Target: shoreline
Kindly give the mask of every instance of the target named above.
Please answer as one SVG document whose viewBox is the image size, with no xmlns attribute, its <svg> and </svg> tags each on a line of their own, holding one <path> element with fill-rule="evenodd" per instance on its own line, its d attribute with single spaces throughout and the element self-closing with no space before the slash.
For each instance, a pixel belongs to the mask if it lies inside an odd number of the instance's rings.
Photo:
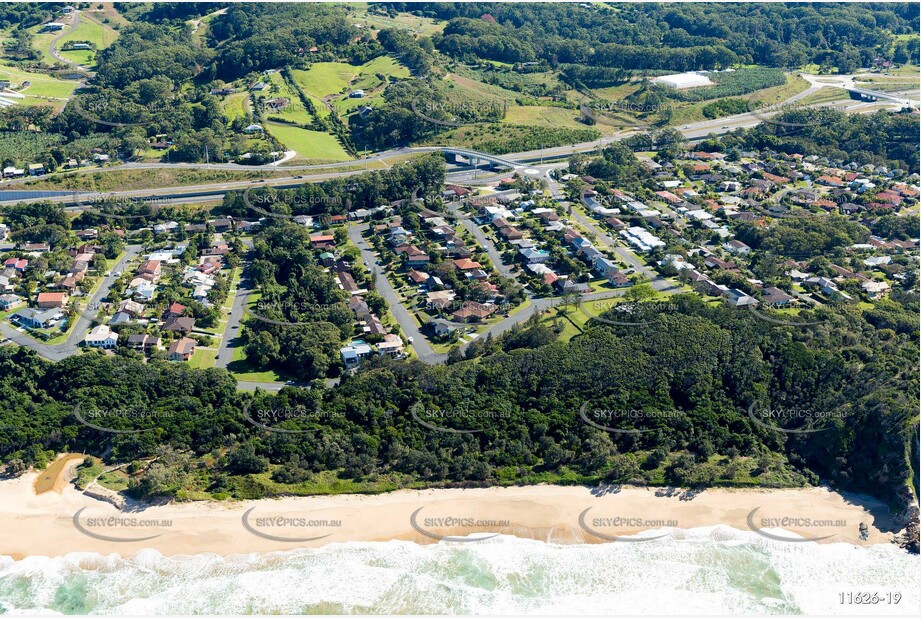
<svg viewBox="0 0 921 618">
<path fill-rule="evenodd" d="M 377 542 L 400 540 L 426 544 L 450 541 L 462 544 L 498 534 L 563 544 L 649 541 L 669 536 L 676 530 L 723 525 L 761 536 L 765 541 L 790 545 L 842 542 L 860 546 L 891 543 L 895 535 L 888 509 L 881 501 L 862 495 L 836 493 L 824 487 L 796 489 L 713 489 L 691 491 L 662 488 L 558 486 L 544 485 L 466 489 L 400 490 L 386 494 L 272 498 L 231 502 L 191 502 L 144 506 L 132 505 L 121 511 L 107 502 L 83 494 L 70 483 L 37 496 L 32 485 L 41 473 L 31 472 L 16 479 L 0 481 L 0 514 L 5 532 L 0 543 L 0 553 L 18 560 L 28 556 L 62 556 L 76 551 L 130 556 L 143 549 L 155 549 L 165 556 L 211 553 L 223 556 L 278 551 L 354 541 Z M 860 540 L 859 524 L 867 524 L 867 540 Z"/>
</svg>

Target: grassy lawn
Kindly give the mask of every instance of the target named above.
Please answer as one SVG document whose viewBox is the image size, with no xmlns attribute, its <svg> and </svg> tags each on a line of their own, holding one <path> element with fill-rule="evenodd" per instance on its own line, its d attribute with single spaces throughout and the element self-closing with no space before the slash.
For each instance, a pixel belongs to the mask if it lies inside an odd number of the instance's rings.
<svg viewBox="0 0 921 618">
<path fill-rule="evenodd" d="M 249 113 L 247 109 L 246 103 L 249 93 L 247 92 L 240 92 L 229 95 L 223 99 L 221 104 L 225 116 L 231 121 L 238 117 L 243 118 L 247 117 Z"/>
<path fill-rule="evenodd" d="M 200 369 L 214 367 L 217 355 L 217 349 L 197 347 L 195 353 L 188 362 L 189 367 Z"/>
<path fill-rule="evenodd" d="M 271 369 L 263 369 L 254 367 L 249 364 L 246 359 L 243 347 L 232 348 L 232 360 L 228 366 L 228 371 L 239 381 L 257 382 L 262 383 L 283 382 L 291 379 L 291 377 Z"/>
<path fill-rule="evenodd" d="M 573 337 L 582 333 L 582 328 L 576 324 L 573 318 L 573 312 L 571 308 L 567 311 L 560 309 L 553 309 L 546 314 L 541 321 L 544 326 L 552 327 L 558 323 L 562 325 L 563 329 L 558 335 L 558 340 L 566 342 L 572 339 Z"/>
<path fill-rule="evenodd" d="M 381 94 L 389 78 L 405 79 L 410 77 L 409 70 L 388 56 L 381 56 L 361 65 L 354 65 L 336 62 L 316 63 L 307 70 L 293 70 L 292 75 L 301 89 L 317 103 L 318 108 L 324 107 L 321 99 L 338 95 L 331 103 L 340 114 L 348 113 L 363 105 L 381 102 Z M 362 98 L 348 98 L 348 92 L 357 89 L 366 90 L 366 96 Z"/>
<path fill-rule="evenodd" d="M 703 108 L 716 101 L 732 98 L 739 98 L 752 103 L 750 104 L 760 103 L 767 105 L 777 104 L 809 88 L 810 84 L 804 79 L 796 75 L 788 75 L 786 84 L 757 91 L 753 93 L 740 95 L 732 97 L 725 97 L 687 104 L 676 102 L 670 102 L 673 106 L 673 114 L 669 124 L 674 125 L 680 125 L 707 120 L 703 114 Z"/>
<path fill-rule="evenodd" d="M 277 139 L 284 144 L 286 148 L 297 151 L 298 155 L 297 160 L 315 162 L 348 161 L 352 159 L 335 137 L 327 133 L 309 130 L 298 127 L 278 123 L 266 122 L 266 129 Z"/>
<path fill-rule="evenodd" d="M 281 73 L 274 73 L 269 76 L 268 81 L 270 85 L 270 89 L 260 94 L 260 99 L 271 99 L 279 97 L 289 98 L 290 102 L 287 106 L 277 111 L 273 111 L 269 108 L 265 108 L 263 112 L 267 118 L 279 118 L 302 125 L 310 125 L 314 119 L 304 106 L 297 92 L 293 91 Z"/>
<path fill-rule="evenodd" d="M 308 93 L 320 98 L 344 92 L 348 87 L 350 80 L 357 75 L 358 67 L 350 64 L 337 62 L 321 62 L 313 64 L 307 71 L 299 70 L 292 71 L 296 82 Z"/>
<path fill-rule="evenodd" d="M 20 84 L 25 81 L 29 81 L 31 85 L 20 93 L 28 96 L 23 102 L 27 104 L 34 104 L 41 98 L 64 99 L 71 97 L 77 85 L 77 81 L 72 81 L 57 79 L 46 74 L 30 72 L 5 64 L 0 60 L 0 78 L 7 79 L 16 84 Z"/>
<path fill-rule="evenodd" d="M 584 129 L 587 125 L 579 121 L 581 114 L 578 110 L 555 107 L 533 106 L 512 106 L 507 109 L 505 117 L 502 122 L 508 124 L 547 127 L 553 128 L 562 127 L 576 129 Z M 605 134 L 610 134 L 620 129 L 607 123 L 600 123 L 593 127 Z M 627 127 L 636 123 L 626 117 L 623 122 Z"/>
<path fill-rule="evenodd" d="M 829 87 L 825 87 L 799 101 L 799 105 L 817 105 L 834 101 L 846 100 L 849 99 L 849 94 L 845 89 Z"/>
<path fill-rule="evenodd" d="M 62 56 L 83 65 L 92 66 L 95 62 L 95 52 L 90 50 L 61 51 L 67 41 L 88 41 L 95 45 L 97 50 L 105 49 L 113 43 L 118 36 L 118 32 L 106 26 L 87 17 L 85 13 L 80 15 L 80 20 L 77 28 L 70 31 L 57 41 L 56 46 Z"/>
<path fill-rule="evenodd" d="M 400 28 L 408 30 L 414 33 L 430 36 L 434 34 L 441 33 L 444 29 L 446 22 L 436 23 L 436 20 L 430 18 L 414 16 L 410 14 L 400 13 L 391 18 L 383 15 L 369 14 L 366 13 L 352 18 L 355 22 L 367 24 L 377 29 L 390 28 Z"/>
</svg>

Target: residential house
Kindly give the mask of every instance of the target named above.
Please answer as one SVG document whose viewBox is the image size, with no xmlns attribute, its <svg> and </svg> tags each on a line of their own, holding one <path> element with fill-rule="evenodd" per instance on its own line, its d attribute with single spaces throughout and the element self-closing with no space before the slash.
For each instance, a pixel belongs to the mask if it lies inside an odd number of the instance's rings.
<svg viewBox="0 0 921 618">
<path fill-rule="evenodd" d="M 788 294 L 782 290 L 776 287 L 766 287 L 762 289 L 762 295 L 761 300 L 763 304 L 775 306 L 787 305 L 794 300 L 794 297 Z"/>
<path fill-rule="evenodd" d="M 173 302 L 166 310 L 163 315 L 164 320 L 171 318 L 183 316 L 187 309 L 187 307 L 177 302 Z"/>
<path fill-rule="evenodd" d="M 85 344 L 89 347 L 108 349 L 113 349 L 117 346 L 117 342 L 119 337 L 117 333 L 112 332 L 109 326 L 104 324 L 100 324 L 91 330 L 85 337 Z"/>
<path fill-rule="evenodd" d="M 549 252 L 543 249 L 536 249 L 529 247 L 527 248 L 519 249 L 519 253 L 527 264 L 537 264 L 546 262 L 550 257 Z"/>
<path fill-rule="evenodd" d="M 0 295 L 0 311 L 8 311 L 24 304 L 24 299 L 12 294 Z"/>
<path fill-rule="evenodd" d="M 456 322 L 476 322 L 487 318 L 497 310 L 497 306 L 493 304 L 486 304 L 469 301 L 464 301 L 462 308 L 452 313 L 452 320 Z"/>
<path fill-rule="evenodd" d="M 187 361 L 191 359 L 195 352 L 196 346 L 196 341 L 193 339 L 185 337 L 173 342 L 168 349 L 167 356 L 168 360 L 173 361 Z"/>
<path fill-rule="evenodd" d="M 64 313 L 59 309 L 54 308 L 42 310 L 30 308 L 24 308 L 19 310 L 10 317 L 11 321 L 23 327 L 41 329 L 56 326 L 64 317 Z"/>
<path fill-rule="evenodd" d="M 340 349 L 340 352 L 344 366 L 348 369 L 354 369 L 360 364 L 361 360 L 368 357 L 372 354 L 372 350 L 371 346 L 363 342 L 356 341 Z"/>
<path fill-rule="evenodd" d="M 133 334 L 128 337 L 127 342 L 127 346 L 132 349 L 139 349 L 148 352 L 153 350 L 160 349 L 160 338 L 145 334 Z"/>
<path fill-rule="evenodd" d="M 311 247 L 314 249 L 331 249 L 335 248 L 335 239 L 334 235 L 328 234 L 319 234 L 310 236 Z"/>
<path fill-rule="evenodd" d="M 5 268 L 11 268 L 21 273 L 25 271 L 28 266 L 29 262 L 27 259 L 12 257 L 14 258 L 9 258 L 3 262 Z"/>
<path fill-rule="evenodd" d="M 617 265 L 610 259 L 601 254 L 602 255 L 595 256 L 592 262 L 592 268 L 602 276 L 608 277 L 613 273 L 619 271 Z"/>
<path fill-rule="evenodd" d="M 746 255 L 750 253 L 751 249 L 748 245 L 741 241 L 733 239 L 729 241 L 722 246 L 727 252 L 739 255 Z"/>
<path fill-rule="evenodd" d="M 861 286 L 869 299 L 874 300 L 881 298 L 889 291 L 890 287 L 888 283 L 881 281 L 866 281 Z"/>
<path fill-rule="evenodd" d="M 400 336 L 392 333 L 384 334 L 384 341 L 377 345 L 378 353 L 381 357 L 385 355 L 395 357 L 401 357 L 404 353 L 404 344 Z"/>
<path fill-rule="evenodd" d="M 159 280 L 162 270 L 160 261 L 156 260 L 148 260 L 139 265 L 137 272 L 138 276 L 152 282 Z"/>
<path fill-rule="evenodd" d="M 471 260 L 467 258 L 453 260 L 454 268 L 460 271 L 468 271 L 482 268 L 481 264 L 475 261 Z"/>
<path fill-rule="evenodd" d="M 195 325 L 195 319 L 190 317 L 170 317 L 163 323 L 162 330 L 170 332 L 178 332 L 185 335 L 191 332 Z"/>
<path fill-rule="evenodd" d="M 39 308 L 65 308 L 69 299 L 67 292 L 43 292 L 38 294 L 37 303 Z"/>
</svg>

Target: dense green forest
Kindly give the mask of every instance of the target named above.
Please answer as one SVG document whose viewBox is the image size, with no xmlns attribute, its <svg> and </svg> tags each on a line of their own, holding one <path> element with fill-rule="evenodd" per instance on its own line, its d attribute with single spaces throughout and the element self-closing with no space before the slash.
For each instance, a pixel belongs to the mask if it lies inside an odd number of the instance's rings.
<svg viewBox="0 0 921 618">
<path fill-rule="evenodd" d="M 737 62 L 778 67 L 797 67 L 811 63 L 833 67 L 844 73 L 868 64 L 882 49 L 890 49 L 889 34 L 916 34 L 919 30 L 919 14 L 913 4 L 828 3 L 802 4 L 746 3 L 683 3 L 594 5 L 590 7 L 551 3 L 464 3 L 386 3 L 394 9 L 449 20 L 443 35 L 433 38 L 440 51 L 461 59 L 479 58 L 513 63 L 539 60 L 554 66 L 571 64 L 595 67 L 615 67 L 633 70 L 661 69 L 671 71 L 720 68 Z M 894 52 L 902 63 L 917 57 L 917 39 L 899 42 Z"/>
<path fill-rule="evenodd" d="M 726 152 L 734 148 L 775 151 L 790 154 L 816 155 L 835 160 L 854 161 L 862 164 L 869 163 L 903 169 L 911 173 L 919 173 L 918 128 L 917 114 L 899 113 L 849 114 L 830 109 L 805 109 L 787 112 L 770 122 L 764 122 L 752 128 L 739 130 L 701 144 L 701 150 Z"/>
<path fill-rule="evenodd" d="M 122 350 L 113 358 L 91 352 L 51 365 L 16 347 L 0 347 L 0 456 L 16 470 L 47 460 L 51 452 L 74 450 L 107 455 L 110 461 L 135 461 L 132 488 L 137 495 L 252 497 L 280 492 L 333 491 L 333 484 L 362 483 L 371 488 L 430 485 L 603 481 L 685 486 L 730 485 L 797 486 L 826 480 L 906 507 L 912 500 L 917 471 L 908 451 L 918 438 L 918 300 L 916 294 L 897 291 L 870 310 L 821 310 L 807 317 L 818 325 L 777 327 L 746 312 L 707 305 L 692 295 L 633 307 L 639 327 L 599 325 L 568 343 L 556 342 L 553 328 L 531 320 L 497 340 L 485 339 L 445 366 L 376 361 L 332 389 L 284 389 L 276 395 L 239 393 L 231 376 L 219 369 L 195 370 L 181 364 L 142 361 L 131 351 Z M 81 424 L 73 414 L 78 403 L 83 417 L 96 411 L 95 423 L 139 433 L 106 433 Z M 580 414 L 606 426 L 629 432 L 606 432 L 582 421 Z M 417 421 L 464 432 L 442 432 Z M 248 419 L 288 432 L 269 431 Z M 774 415 L 751 414 L 768 406 Z M 157 464 L 139 461 L 159 456 Z"/>
</svg>

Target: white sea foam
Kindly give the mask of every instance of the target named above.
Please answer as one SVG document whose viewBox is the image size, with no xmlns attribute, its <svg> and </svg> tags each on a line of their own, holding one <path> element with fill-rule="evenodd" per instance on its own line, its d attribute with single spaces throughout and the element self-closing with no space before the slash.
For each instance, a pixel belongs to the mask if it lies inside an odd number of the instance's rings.
<svg viewBox="0 0 921 618">
<path fill-rule="evenodd" d="M 209 554 L 167 558 L 149 549 L 127 559 L 83 553 L 56 558 L 30 557 L 20 561 L 0 557 L 0 608 L 7 612 L 131 614 L 198 613 L 333 613 L 592 614 L 859 613 L 867 607 L 840 604 L 839 592 L 901 593 L 899 605 L 875 605 L 875 613 L 915 614 L 921 602 L 919 560 L 893 546 L 856 547 L 846 544 L 785 543 L 723 526 L 688 530 L 670 530 L 667 537 L 646 542 L 622 542 L 594 545 L 558 545 L 503 536 L 476 543 L 445 543 L 423 546 L 401 541 L 333 544 L 322 548 L 226 557 Z"/>
</svg>

